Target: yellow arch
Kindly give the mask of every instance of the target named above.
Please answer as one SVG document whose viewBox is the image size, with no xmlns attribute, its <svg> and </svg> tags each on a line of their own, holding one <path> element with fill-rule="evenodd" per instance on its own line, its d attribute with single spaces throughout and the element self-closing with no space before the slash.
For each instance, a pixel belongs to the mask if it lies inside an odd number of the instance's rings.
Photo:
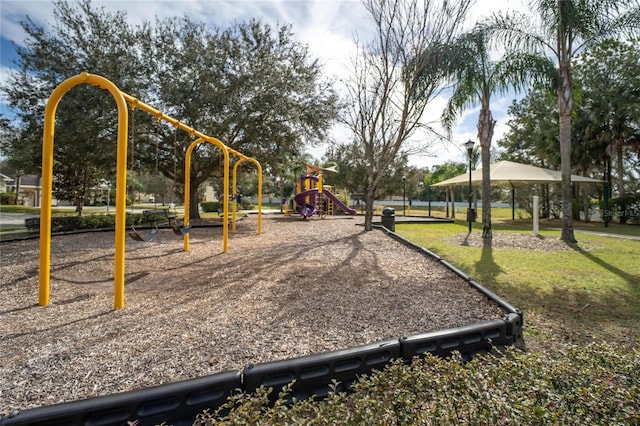
<svg viewBox="0 0 640 426">
<path fill-rule="evenodd" d="M 234 165 L 233 176 L 233 193 L 237 195 L 237 170 L 241 163 L 245 161 L 249 161 L 255 164 L 257 169 L 258 175 L 258 219 L 257 232 L 259 236 L 261 234 L 262 220 L 262 169 L 260 163 L 253 158 L 244 156 L 236 151 L 232 153 L 240 158 Z M 232 215 L 232 232 L 236 232 L 236 201 L 234 201 Z"/>
<path fill-rule="evenodd" d="M 117 155 L 116 173 L 117 177 L 116 186 L 115 252 L 114 293 L 114 309 L 124 308 L 124 272 L 126 213 L 126 176 L 128 113 L 126 102 L 122 92 L 110 81 L 103 77 L 84 72 L 66 80 L 57 87 L 52 93 L 45 108 L 42 161 L 42 189 L 40 227 L 39 304 L 44 307 L 50 302 L 51 213 L 53 162 L 53 146 L 55 126 L 55 114 L 59 103 L 63 95 L 69 90 L 77 85 L 84 83 L 109 91 L 116 101 L 118 112 Z"/>
<path fill-rule="evenodd" d="M 223 214 L 223 251 L 226 252 L 228 248 L 228 205 L 229 191 L 228 187 L 229 177 L 228 169 L 229 159 L 229 155 L 228 148 L 216 138 L 204 137 L 200 137 L 191 143 L 186 152 L 185 163 L 185 184 L 184 207 L 185 212 L 183 222 L 184 226 L 189 226 L 190 218 L 189 212 L 190 206 L 190 176 L 191 156 L 193 151 L 198 144 L 205 142 L 210 143 L 220 148 L 224 156 L 223 183 L 224 186 L 223 191 Z M 183 236 L 183 251 L 189 251 L 189 235 L 188 233 Z"/>
<path fill-rule="evenodd" d="M 258 235 L 261 235 L 261 209 L 262 205 L 261 201 L 262 185 L 262 169 L 260 163 L 256 160 L 246 156 L 228 147 L 215 138 L 198 138 L 190 144 L 186 152 L 185 163 L 185 192 L 184 205 L 185 215 L 183 221 L 184 226 L 189 226 L 190 219 L 189 215 L 190 203 L 190 174 L 191 158 L 193 151 L 199 143 L 208 142 L 214 144 L 222 150 L 224 157 L 223 184 L 223 231 L 224 251 L 227 251 L 228 231 L 228 205 L 229 199 L 228 186 L 229 178 L 228 174 L 229 166 L 229 153 L 239 157 L 240 161 L 236 162 L 234 166 L 233 179 L 233 189 L 234 195 L 237 191 L 236 181 L 237 175 L 237 168 L 240 163 L 246 160 L 254 162 L 257 166 L 258 172 Z M 232 231 L 236 232 L 236 202 L 233 203 L 232 226 Z M 188 233 L 183 236 L 183 251 L 189 251 L 189 235 Z"/>
</svg>

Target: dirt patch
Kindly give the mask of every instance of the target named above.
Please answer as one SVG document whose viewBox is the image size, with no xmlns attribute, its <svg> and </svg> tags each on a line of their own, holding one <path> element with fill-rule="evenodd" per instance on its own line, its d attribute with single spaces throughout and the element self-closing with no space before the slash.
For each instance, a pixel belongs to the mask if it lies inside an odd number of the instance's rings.
<svg viewBox="0 0 640 426">
<path fill-rule="evenodd" d="M 569 250 L 576 249 L 559 238 L 539 235 L 535 236 L 530 233 L 517 233 L 503 232 L 495 233 L 494 231 L 491 243 L 491 249 L 520 249 L 546 251 Z M 476 232 L 471 234 L 465 233 L 457 234 L 449 241 L 454 244 L 483 248 L 482 232 Z M 592 248 L 592 245 L 581 244 L 581 249 L 588 250 Z"/>
</svg>

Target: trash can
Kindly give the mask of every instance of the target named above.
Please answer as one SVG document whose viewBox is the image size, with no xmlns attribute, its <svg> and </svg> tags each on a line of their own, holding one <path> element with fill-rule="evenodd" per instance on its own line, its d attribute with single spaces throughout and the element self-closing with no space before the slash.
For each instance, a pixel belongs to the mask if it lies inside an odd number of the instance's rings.
<svg viewBox="0 0 640 426">
<path fill-rule="evenodd" d="M 467 209 L 467 222 L 475 222 L 476 220 L 476 214 L 475 209 L 471 208 L 469 209 Z"/>
<path fill-rule="evenodd" d="M 389 207 L 385 207 L 382 211 L 382 216 L 381 218 L 382 222 L 382 226 L 393 232 L 395 232 L 395 211 L 394 209 Z"/>
</svg>

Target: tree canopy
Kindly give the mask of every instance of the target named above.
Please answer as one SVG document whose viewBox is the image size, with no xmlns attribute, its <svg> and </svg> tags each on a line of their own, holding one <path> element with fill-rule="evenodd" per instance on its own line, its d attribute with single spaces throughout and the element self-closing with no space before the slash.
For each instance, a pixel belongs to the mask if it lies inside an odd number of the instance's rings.
<svg viewBox="0 0 640 426">
<path fill-rule="evenodd" d="M 617 196 L 623 197 L 631 180 L 638 181 L 640 164 L 640 52 L 637 42 L 625 42 L 617 40 L 607 40 L 586 51 L 576 59 L 576 82 L 581 95 L 578 117 L 582 119 L 577 127 L 583 146 L 583 151 L 590 152 L 587 162 L 596 165 L 603 165 L 605 169 L 604 178 L 615 185 Z M 615 170 L 616 179 L 612 180 L 612 170 Z M 575 155 L 577 160 L 584 156 Z"/>
<path fill-rule="evenodd" d="M 138 26 L 128 25 L 125 12 L 108 13 L 102 8 L 93 8 L 89 0 L 77 2 L 60 1 L 55 3 L 55 21 L 48 29 L 39 27 L 27 18 L 22 24 L 28 35 L 26 47 L 17 49 L 19 69 L 11 74 L 6 85 L 1 88 L 18 114 L 20 136 L 2 144 L 8 156 L 19 156 L 22 151 L 40 152 L 45 101 L 53 90 L 64 80 L 83 71 L 100 75 L 110 80 L 123 91 L 192 127 L 261 162 L 266 172 L 276 168 L 284 159 L 301 156 L 305 146 L 320 141 L 337 113 L 337 97 L 329 80 L 323 77 L 320 64 L 310 56 L 307 47 L 295 41 L 289 24 L 274 28 L 257 20 L 235 24 L 227 29 L 210 28 L 203 23 L 187 17 L 145 22 Z M 56 195 L 61 198 L 74 199 L 80 206 L 84 198 L 83 188 L 93 185 L 100 178 L 113 178 L 115 166 L 115 143 L 116 115 L 113 100 L 96 88 L 77 86 L 64 96 L 58 109 L 55 149 Z M 157 170 L 180 186 L 183 180 L 184 154 L 191 141 L 190 136 L 156 120 L 148 114 L 135 110 L 131 113 L 131 142 L 129 165 L 138 172 Z M 195 192 L 198 185 L 220 171 L 221 161 L 214 147 L 203 144 L 194 153 L 191 182 Z M 41 160 L 37 153 L 27 160 L 30 170 L 37 172 Z"/>
</svg>

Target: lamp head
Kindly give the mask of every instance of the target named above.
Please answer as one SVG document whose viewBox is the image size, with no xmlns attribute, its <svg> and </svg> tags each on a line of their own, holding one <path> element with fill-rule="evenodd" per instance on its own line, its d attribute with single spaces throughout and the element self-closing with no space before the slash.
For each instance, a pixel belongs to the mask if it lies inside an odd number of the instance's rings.
<svg viewBox="0 0 640 426">
<path fill-rule="evenodd" d="M 469 153 L 470 156 L 473 150 L 474 144 L 474 142 L 470 140 L 465 143 L 464 144 L 465 148 L 466 148 L 468 153 Z"/>
</svg>

